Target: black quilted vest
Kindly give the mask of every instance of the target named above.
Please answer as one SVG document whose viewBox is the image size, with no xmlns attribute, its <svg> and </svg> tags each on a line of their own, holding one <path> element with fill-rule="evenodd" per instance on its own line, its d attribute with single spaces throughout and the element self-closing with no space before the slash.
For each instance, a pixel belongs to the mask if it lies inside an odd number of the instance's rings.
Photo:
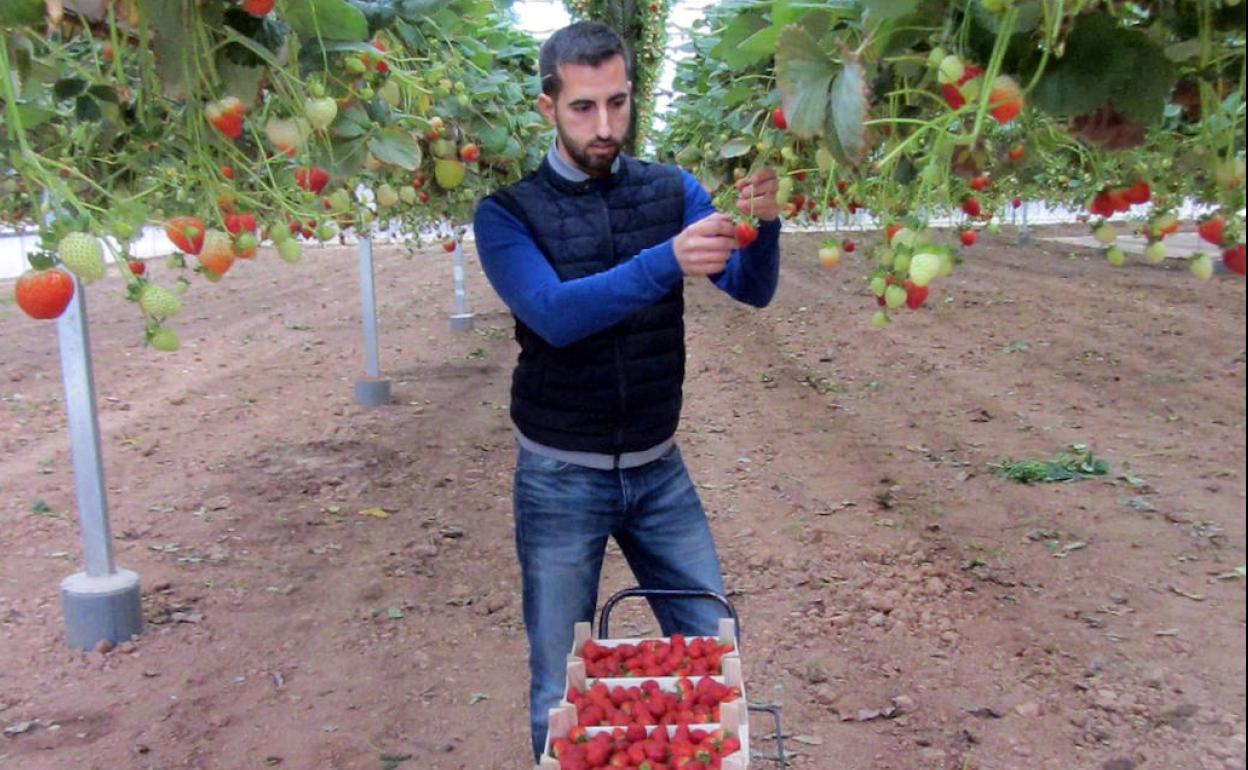
<svg viewBox="0 0 1248 770">
<path fill-rule="evenodd" d="M 562 348 L 555 348 L 517 319 L 515 336 L 521 350 L 511 385 L 511 415 L 518 429 L 529 439 L 561 450 L 615 454 L 649 449 L 674 435 L 680 415 L 685 364 L 682 282 L 660 300 L 609 328 Z M 547 162 L 519 182 L 490 196 L 528 228 L 537 246 L 563 281 L 600 273 L 681 232 L 684 212 L 683 180 L 678 169 L 621 156 L 620 170 L 605 178 L 574 182 L 558 175 Z"/>
</svg>

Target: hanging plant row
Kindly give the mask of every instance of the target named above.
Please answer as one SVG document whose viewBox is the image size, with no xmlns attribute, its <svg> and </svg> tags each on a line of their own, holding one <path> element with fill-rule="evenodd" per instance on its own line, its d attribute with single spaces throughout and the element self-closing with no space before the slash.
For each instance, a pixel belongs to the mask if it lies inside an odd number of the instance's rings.
<svg viewBox="0 0 1248 770">
<path fill-rule="evenodd" d="M 1177 209 L 1187 199 L 1214 209 L 1198 230 L 1208 247 L 1189 261 L 1193 274 L 1209 278 L 1216 258 L 1236 273 L 1244 274 L 1244 8 L 1238 1 L 1202 0 L 1145 4 L 1024 0 L 865 0 L 860 3 L 796 3 L 785 0 L 724 3 L 711 10 L 690 44 L 692 55 L 679 66 L 674 90 L 681 95 L 659 153 L 695 170 L 713 190 L 763 164 L 782 170 L 781 195 L 787 218 L 819 220 L 830 210 L 869 212 L 884 223 L 886 236 L 869 255 L 867 282 L 879 305 L 873 323 L 883 327 L 901 307 L 922 307 L 932 282 L 949 273 L 978 238 L 976 233 L 1028 199 L 1082 210 L 1111 264 L 1125 261 L 1111 217 L 1126 213 L 1149 242 L 1144 258 L 1155 263 L 1166 259 L 1164 239 L 1178 227 Z M 951 240 L 928 226 L 932 219 L 950 213 L 963 223 Z M 851 243 L 826 242 L 819 255 L 824 265 L 836 265 Z"/>
<path fill-rule="evenodd" d="M 480 195 L 516 178 L 540 156 L 544 120 L 535 112 L 536 45 L 483 0 L 365 2 L 357 0 L 208 0 L 192 3 L 138 0 L 64 2 L 64 11 L 52 17 L 44 0 L 7 0 L 0 30 L 0 153 L 0 224 L 40 230 L 43 248 L 15 289 L 19 305 L 35 318 L 55 318 L 71 299 L 75 284 L 57 272 L 72 270 L 84 286 L 104 274 L 104 260 L 111 256 L 126 276 L 126 293 L 144 315 L 147 342 L 160 349 L 177 349 L 177 336 L 168 325 L 193 277 L 219 281 L 238 261 L 254 258 L 260 240 L 270 239 L 283 259 L 296 262 L 306 239 L 328 240 L 349 227 L 366 234 L 374 224 L 396 224 L 412 234 L 437 228 L 449 239 L 469 218 Z M 178 250 L 158 284 L 141 261 L 130 259 L 128 245 L 145 225 L 161 225 Z"/>
</svg>

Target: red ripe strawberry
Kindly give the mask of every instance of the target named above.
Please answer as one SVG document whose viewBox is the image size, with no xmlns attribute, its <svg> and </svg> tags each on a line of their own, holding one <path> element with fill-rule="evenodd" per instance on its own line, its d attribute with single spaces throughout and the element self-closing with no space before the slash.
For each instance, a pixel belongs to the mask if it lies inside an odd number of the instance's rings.
<svg viewBox="0 0 1248 770">
<path fill-rule="evenodd" d="M 989 97 L 989 111 L 993 118 L 1000 124 L 1008 123 L 1016 117 L 1023 108 L 1023 97 L 1018 83 L 1011 77 L 1007 75 L 999 75 L 994 82 Z"/>
<path fill-rule="evenodd" d="M 975 230 L 967 228 L 960 231 L 959 236 L 962 244 L 967 247 L 973 246 L 977 240 L 977 235 Z"/>
<path fill-rule="evenodd" d="M 1246 262 L 1245 243 L 1240 243 L 1227 249 L 1223 253 L 1223 261 L 1225 266 L 1231 271 L 1241 275 L 1245 275 Z"/>
<path fill-rule="evenodd" d="M 758 228 L 748 221 L 741 221 L 736 228 L 736 238 L 739 248 L 746 248 L 758 238 Z"/>
<path fill-rule="evenodd" d="M 1023 203 L 1021 197 L 1015 196 L 1011 201 L 1012 207 L 1016 209 L 1021 207 Z"/>
<path fill-rule="evenodd" d="M 445 252 L 450 253 L 454 252 L 458 242 L 454 239 L 448 239 L 443 242 L 442 246 Z"/>
<path fill-rule="evenodd" d="M 978 217 L 982 214 L 982 207 L 979 200 L 974 196 L 968 196 L 961 202 L 961 209 L 966 215 L 973 218 Z"/>
<path fill-rule="evenodd" d="M 300 188 L 311 192 L 315 194 L 319 194 L 329 182 L 329 175 L 323 168 L 317 167 L 311 167 L 309 168 L 300 168 L 295 170 L 294 174 L 296 182 Z"/>
<path fill-rule="evenodd" d="M 243 117 L 246 107 L 237 97 L 227 96 L 217 101 L 208 103 L 205 108 L 205 115 L 214 128 L 230 139 L 236 139 L 241 135 L 243 127 Z"/>
<path fill-rule="evenodd" d="M 14 287 L 14 294 L 17 305 L 30 317 L 39 320 L 45 320 L 57 318 L 62 314 L 72 299 L 75 289 L 73 278 L 65 271 L 57 268 L 42 270 L 30 270 L 19 277 Z"/>
<path fill-rule="evenodd" d="M 1107 218 L 1111 216 L 1115 213 L 1114 203 L 1107 188 L 1100 191 L 1089 205 L 1089 211 L 1094 215 L 1101 217 Z"/>
<path fill-rule="evenodd" d="M 471 163 L 475 162 L 479 159 L 480 153 L 479 149 L 476 144 L 468 143 L 463 146 L 460 150 L 460 157 L 465 162 Z"/>
<path fill-rule="evenodd" d="M 257 227 L 257 224 L 253 215 L 248 213 L 242 214 L 228 214 L 224 219 L 224 223 L 227 231 L 233 235 L 237 235 L 245 231 L 254 233 Z"/>
<path fill-rule="evenodd" d="M 969 180 L 969 185 L 970 189 L 978 192 L 986 189 L 991 185 L 987 176 L 982 175 L 978 175 Z"/>
<path fill-rule="evenodd" d="M 903 281 L 903 287 L 907 293 L 906 304 L 909 309 L 916 310 L 923 305 L 927 298 L 930 290 L 930 286 L 919 286 L 915 284 L 910 280 Z"/>
<path fill-rule="evenodd" d="M 1204 240 L 1216 246 L 1221 246 L 1224 240 L 1226 219 L 1220 214 L 1215 214 L 1200 222 L 1198 226 L 1198 235 Z"/>
<path fill-rule="evenodd" d="M 774 126 L 782 131 L 787 129 L 788 125 L 786 116 L 783 107 L 776 107 L 771 114 L 771 120 Z"/>
<path fill-rule="evenodd" d="M 958 110 L 967 103 L 959 87 L 952 83 L 947 83 L 940 86 L 942 94 L 947 104 L 954 110 Z"/>
<path fill-rule="evenodd" d="M 202 248 L 204 240 L 205 228 L 203 221 L 197 217 L 184 217 L 173 217 L 165 223 L 165 233 L 172 243 L 180 250 L 188 254 L 195 255 L 199 254 Z"/>
<path fill-rule="evenodd" d="M 856 243 L 851 239 L 847 239 L 843 241 L 842 248 L 844 252 L 849 253 L 853 253 L 856 249 Z"/>
<path fill-rule="evenodd" d="M 905 227 L 903 224 L 898 222 L 889 223 L 885 228 L 885 239 L 886 243 L 891 243 L 894 235 Z"/>
<path fill-rule="evenodd" d="M 1138 180 L 1130 187 L 1122 191 L 1123 198 L 1130 204 L 1137 205 L 1147 203 L 1151 198 L 1151 189 L 1148 183 L 1142 180 Z"/>
<path fill-rule="evenodd" d="M 232 166 L 228 165 L 222 165 L 220 168 L 220 172 L 223 177 L 228 180 L 233 180 L 235 177 L 235 172 Z"/>
<path fill-rule="evenodd" d="M 1109 200 L 1115 212 L 1124 213 L 1130 210 L 1131 203 L 1128 198 L 1126 189 L 1120 189 L 1116 190 L 1110 190 L 1108 194 Z"/>
<path fill-rule="evenodd" d="M 260 19 L 272 11 L 275 4 L 275 0 L 243 0 L 242 5 L 243 9 L 249 14 Z"/>
<path fill-rule="evenodd" d="M 1008 159 L 1012 162 L 1018 162 L 1024 155 L 1024 148 L 1021 143 L 1017 143 L 1012 145 L 1007 152 Z"/>
<path fill-rule="evenodd" d="M 211 230 L 206 235 L 203 248 L 198 255 L 198 260 L 203 269 L 213 277 L 219 277 L 224 275 L 234 263 L 236 256 L 233 240 L 224 232 L 217 230 Z"/>
<path fill-rule="evenodd" d="M 141 276 L 145 274 L 146 270 L 146 265 L 142 260 L 132 259 L 127 261 L 127 266 L 131 274 L 135 276 Z"/>
</svg>

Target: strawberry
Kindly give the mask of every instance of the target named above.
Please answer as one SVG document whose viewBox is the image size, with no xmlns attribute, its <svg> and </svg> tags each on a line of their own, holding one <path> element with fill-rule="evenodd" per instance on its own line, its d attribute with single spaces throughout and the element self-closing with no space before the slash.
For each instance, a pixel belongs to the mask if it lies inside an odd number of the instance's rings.
<svg viewBox="0 0 1248 770">
<path fill-rule="evenodd" d="M 1147 203 L 1151 198 L 1151 189 L 1148 183 L 1142 180 L 1138 180 L 1130 187 L 1122 191 L 1122 195 L 1127 202 L 1131 204 L 1136 205 Z"/>
<path fill-rule="evenodd" d="M 132 259 L 127 261 L 127 266 L 131 274 L 135 276 L 141 276 L 145 274 L 146 270 L 146 265 L 142 260 Z"/>
<path fill-rule="evenodd" d="M 819 248 L 818 253 L 818 257 L 821 265 L 826 268 L 830 269 L 836 267 L 839 263 L 841 256 L 841 251 L 835 243 L 829 242 Z"/>
<path fill-rule="evenodd" d="M 75 290 L 74 281 L 70 274 L 58 268 L 42 270 L 31 270 L 24 273 L 15 283 L 14 294 L 17 305 L 30 317 L 39 320 L 45 320 L 57 318 L 62 314 L 72 299 Z"/>
<path fill-rule="evenodd" d="M 787 130 L 788 127 L 787 120 L 783 107 L 776 107 L 771 114 L 771 121 L 775 127 L 782 131 Z"/>
<path fill-rule="evenodd" d="M 275 4 L 275 0 L 243 0 L 242 5 L 243 9 L 249 14 L 257 18 L 261 18 L 265 16 L 273 10 Z"/>
<path fill-rule="evenodd" d="M 474 163 L 479 159 L 480 153 L 479 148 L 474 143 L 468 143 L 459 149 L 459 155 L 462 160 L 469 163 Z"/>
<path fill-rule="evenodd" d="M 1246 262 L 1245 251 L 1245 243 L 1240 243 L 1224 250 L 1223 255 L 1223 261 L 1225 266 L 1231 271 L 1241 275 L 1245 275 Z"/>
<path fill-rule="evenodd" d="M 1016 209 L 1021 207 L 1023 203 L 1022 197 L 1015 196 L 1011 201 L 1012 207 Z"/>
<path fill-rule="evenodd" d="M 1012 145 L 1007 152 L 1007 156 L 1010 161 L 1015 163 L 1022 159 L 1024 155 L 1024 148 L 1021 143 L 1017 143 Z"/>
<path fill-rule="evenodd" d="M 891 243 L 894 237 L 900 230 L 904 229 L 904 224 L 897 222 L 889 223 L 885 228 L 885 240 L 887 243 Z"/>
<path fill-rule="evenodd" d="M 196 217 L 188 217 L 173 217 L 165 223 L 165 233 L 172 243 L 182 252 L 193 255 L 199 254 L 204 242 L 205 228 L 203 221 Z"/>
<path fill-rule="evenodd" d="M 913 256 L 909 270 L 910 277 L 916 286 L 927 287 L 932 280 L 939 276 L 942 269 L 942 260 L 939 254 L 928 252 L 921 252 Z"/>
<path fill-rule="evenodd" d="M 912 310 L 916 310 L 923 305 L 929 295 L 930 289 L 928 286 L 920 286 L 908 279 L 901 284 L 905 290 L 907 295 L 905 305 Z"/>
<path fill-rule="evenodd" d="M 454 252 L 457 246 L 457 241 L 454 239 L 447 239 L 442 243 L 442 247 L 445 252 L 450 253 Z"/>
<path fill-rule="evenodd" d="M 239 258 L 252 259 L 256 254 L 259 243 L 257 238 L 253 232 L 245 230 L 236 237 L 233 242 L 234 255 Z"/>
<path fill-rule="evenodd" d="M 1214 266 L 1212 261 L 1207 254 L 1198 253 L 1193 255 L 1189 261 L 1189 269 L 1193 276 L 1203 280 L 1208 280 L 1212 278 L 1214 270 Z"/>
<path fill-rule="evenodd" d="M 1128 197 L 1126 188 L 1111 190 L 1108 193 L 1109 201 L 1115 212 L 1120 213 L 1124 213 L 1130 211 L 1131 202 Z"/>
<path fill-rule="evenodd" d="M 81 232 L 70 232 L 62 238 L 58 244 L 58 255 L 63 266 L 73 272 L 85 286 L 104 276 L 105 272 L 102 247 L 99 240 L 89 234 Z"/>
<path fill-rule="evenodd" d="M 198 254 L 198 260 L 203 270 L 215 277 L 219 277 L 225 274 L 231 267 L 236 257 L 233 241 L 227 233 L 217 230 L 210 230 L 203 236 L 203 248 Z"/>
<path fill-rule="evenodd" d="M 167 327 L 158 325 L 147 329 L 145 336 L 147 344 L 156 350 L 164 352 L 175 352 L 180 349 L 180 341 L 176 333 Z"/>
<path fill-rule="evenodd" d="M 970 228 L 961 230 L 959 234 L 960 240 L 963 246 L 969 247 L 975 245 L 977 238 L 976 231 Z"/>
<path fill-rule="evenodd" d="M 974 195 L 969 195 L 963 199 L 961 206 L 962 211 L 968 216 L 973 218 L 978 217 L 982 214 L 982 207 L 979 200 Z"/>
<path fill-rule="evenodd" d="M 302 249 L 298 242 L 292 238 L 287 237 L 280 242 L 277 246 L 278 255 L 284 262 L 293 263 L 300 261 Z"/>
<path fill-rule="evenodd" d="M 304 109 L 306 119 L 313 130 L 327 130 L 337 116 L 338 106 L 333 98 L 326 96 L 317 98 L 309 98 L 305 100 Z"/>
<path fill-rule="evenodd" d="M 847 239 L 843 241 L 842 246 L 843 250 L 847 253 L 853 253 L 856 249 L 856 243 L 851 239 Z"/>
<path fill-rule="evenodd" d="M 266 124 L 264 130 L 266 136 L 272 145 L 281 153 L 293 157 L 306 140 L 313 128 L 306 118 L 301 117 L 292 119 L 270 118 Z"/>
<path fill-rule="evenodd" d="M 248 213 L 241 214 L 229 214 L 224 218 L 224 222 L 226 230 L 233 235 L 237 235 L 243 232 L 255 232 L 257 228 L 257 224 L 253 215 Z"/>
<path fill-rule="evenodd" d="M 1089 205 L 1089 211 L 1094 215 L 1106 218 L 1112 216 L 1115 212 L 1114 203 L 1110 196 L 1108 188 L 1104 188 L 1097 194 Z"/>
<path fill-rule="evenodd" d="M 144 313 L 155 318 L 167 318 L 175 315 L 181 310 L 181 301 L 170 291 L 156 284 L 146 283 L 139 292 L 138 299 L 139 304 Z"/>
<path fill-rule="evenodd" d="M 236 139 L 241 135 L 243 127 L 243 117 L 246 107 L 237 97 L 227 96 L 214 102 L 209 102 L 205 108 L 205 115 L 214 128 L 230 139 Z"/>
<path fill-rule="evenodd" d="M 219 170 L 223 178 L 230 180 L 235 179 L 235 172 L 232 166 L 228 165 L 222 165 Z"/>
<path fill-rule="evenodd" d="M 325 188 L 329 181 L 329 175 L 322 167 L 311 167 L 309 168 L 299 168 L 295 170 L 294 175 L 298 186 L 302 189 L 318 194 Z"/>
<path fill-rule="evenodd" d="M 1007 75 L 1000 75 L 995 80 L 989 95 L 989 111 L 993 118 L 1000 124 L 1008 123 L 1016 117 L 1023 108 L 1023 97 L 1018 83 L 1011 77 Z"/>
<path fill-rule="evenodd" d="M 744 249 L 756 240 L 758 236 L 758 228 L 751 222 L 747 220 L 738 223 L 736 227 L 736 237 L 738 248 Z"/>
<path fill-rule="evenodd" d="M 1200 237 L 1207 242 L 1216 246 L 1220 246 L 1224 243 L 1226 219 L 1220 214 L 1215 214 L 1201 221 L 1198 225 L 1197 231 Z"/>
<path fill-rule="evenodd" d="M 970 180 L 968 185 L 971 190 L 978 192 L 986 189 L 991 185 L 988 177 L 981 175 L 977 175 Z"/>
</svg>

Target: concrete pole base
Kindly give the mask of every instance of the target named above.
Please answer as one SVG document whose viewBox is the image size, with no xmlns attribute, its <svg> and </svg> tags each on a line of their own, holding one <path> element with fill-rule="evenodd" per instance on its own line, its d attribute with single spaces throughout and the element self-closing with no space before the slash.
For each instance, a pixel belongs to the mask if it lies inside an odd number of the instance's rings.
<svg viewBox="0 0 1248 770">
<path fill-rule="evenodd" d="M 143 630 L 140 588 L 138 574 L 129 570 L 119 569 L 114 574 L 103 577 L 90 577 L 83 571 L 62 579 L 60 586 L 64 619 L 66 644 L 76 650 L 93 651 L 102 640 L 114 645 L 129 640 Z"/>
<path fill-rule="evenodd" d="M 354 391 L 357 404 L 366 407 L 377 407 L 386 405 L 391 402 L 391 382 L 386 379 L 357 380 L 354 385 Z"/>
<path fill-rule="evenodd" d="M 1034 241 L 1032 235 L 1028 232 L 1024 231 L 1019 236 L 1018 241 L 1018 245 L 1023 246 L 1028 246 L 1032 245 Z"/>
<path fill-rule="evenodd" d="M 469 331 L 473 329 L 474 325 L 474 315 L 471 313 L 459 313 L 450 315 L 450 327 L 452 331 Z"/>
</svg>

